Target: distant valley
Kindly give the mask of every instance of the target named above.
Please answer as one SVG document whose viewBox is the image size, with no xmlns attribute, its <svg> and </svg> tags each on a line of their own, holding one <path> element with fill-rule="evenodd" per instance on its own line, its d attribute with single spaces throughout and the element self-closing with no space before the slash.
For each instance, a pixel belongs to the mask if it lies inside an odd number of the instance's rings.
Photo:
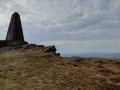
<svg viewBox="0 0 120 90">
<path fill-rule="evenodd" d="M 99 52 L 88 52 L 86 53 L 81 53 L 73 54 L 75 53 L 71 54 L 73 53 L 69 54 L 61 54 L 61 56 L 66 57 L 78 56 L 81 57 L 96 57 L 105 58 L 116 59 L 120 59 L 120 53 L 113 53 Z"/>
</svg>

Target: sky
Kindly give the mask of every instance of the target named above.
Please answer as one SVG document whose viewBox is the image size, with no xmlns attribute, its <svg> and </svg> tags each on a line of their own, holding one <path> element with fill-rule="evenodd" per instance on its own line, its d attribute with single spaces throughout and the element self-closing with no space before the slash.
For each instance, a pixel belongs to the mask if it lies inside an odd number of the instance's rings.
<svg viewBox="0 0 120 90">
<path fill-rule="evenodd" d="M 20 14 L 22 25 L 25 40 L 29 42 L 30 43 L 34 43 L 47 46 L 51 45 L 55 45 L 57 49 L 57 52 L 64 53 L 75 53 L 96 52 L 120 52 L 120 0 L 0 0 L 0 40 L 4 40 L 5 39 L 9 24 L 11 17 L 11 16 L 14 12 L 18 12 Z"/>
</svg>

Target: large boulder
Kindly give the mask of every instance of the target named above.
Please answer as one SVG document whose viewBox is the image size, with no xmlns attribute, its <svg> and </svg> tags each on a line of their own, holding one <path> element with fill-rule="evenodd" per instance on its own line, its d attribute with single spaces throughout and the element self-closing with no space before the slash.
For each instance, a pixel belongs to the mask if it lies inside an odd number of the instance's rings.
<svg viewBox="0 0 120 90">
<path fill-rule="evenodd" d="M 55 55 L 60 57 L 60 53 L 56 53 Z"/>
<path fill-rule="evenodd" d="M 55 46 L 50 46 L 46 47 L 43 51 L 44 53 L 53 52 L 54 52 L 55 54 L 56 50 Z"/>
<path fill-rule="evenodd" d="M 27 45 L 22 45 L 21 51 L 22 50 L 24 50 L 29 49 L 37 46 L 35 45 L 37 44 L 25 44 Z"/>
</svg>

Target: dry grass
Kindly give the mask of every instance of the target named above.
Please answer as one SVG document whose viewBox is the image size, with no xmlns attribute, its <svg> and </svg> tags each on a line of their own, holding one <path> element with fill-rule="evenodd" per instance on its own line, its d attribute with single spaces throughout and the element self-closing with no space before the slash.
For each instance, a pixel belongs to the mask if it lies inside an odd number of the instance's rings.
<svg viewBox="0 0 120 90">
<path fill-rule="evenodd" d="M 113 82 L 120 83 L 120 75 L 115 75 L 117 76 L 114 76 L 110 78 Z"/>
<path fill-rule="evenodd" d="M 19 51 L 14 50 L 8 52 L 0 53 L 0 89 L 3 90 L 120 90 L 120 78 L 119 74 L 120 70 L 120 60 L 113 60 L 97 58 L 84 58 L 82 62 L 78 62 L 69 57 L 67 58 L 58 57 L 56 56 L 52 53 L 42 53 L 42 51 L 38 49 L 31 49 L 33 50 Z M 94 63 L 93 60 L 97 60 L 97 63 Z M 99 67 L 102 66 L 103 68 Z"/>
</svg>

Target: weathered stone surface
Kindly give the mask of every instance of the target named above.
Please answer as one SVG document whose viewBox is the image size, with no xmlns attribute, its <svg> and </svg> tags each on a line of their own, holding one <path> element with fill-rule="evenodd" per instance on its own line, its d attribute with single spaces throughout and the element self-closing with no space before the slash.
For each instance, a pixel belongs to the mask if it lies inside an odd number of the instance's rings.
<svg viewBox="0 0 120 90">
<path fill-rule="evenodd" d="M 22 28 L 20 17 L 20 15 L 16 12 L 12 14 L 12 16 L 9 26 L 6 38 L 7 41 L 13 41 L 11 42 L 16 41 L 24 41 L 24 38 Z"/>
<path fill-rule="evenodd" d="M 7 44 L 8 43 L 4 40 L 0 40 L 0 47 L 6 46 Z"/>
<path fill-rule="evenodd" d="M 0 48 L 0 53 L 3 52 L 8 51 L 13 49 L 9 46 L 7 46 L 5 47 Z"/>
<path fill-rule="evenodd" d="M 30 49 L 30 48 L 29 44 L 22 46 L 22 47 L 21 51 L 22 50 Z"/>
<path fill-rule="evenodd" d="M 56 53 L 55 55 L 60 57 L 60 53 Z"/>
<path fill-rule="evenodd" d="M 13 42 L 7 42 L 8 47 L 9 46 L 13 46 L 22 45 L 28 44 L 28 42 L 22 41 L 15 41 Z"/>
<path fill-rule="evenodd" d="M 98 63 L 98 61 L 96 60 L 92 60 L 93 63 Z"/>
<path fill-rule="evenodd" d="M 36 44 L 29 44 L 29 47 L 36 47 Z"/>
<path fill-rule="evenodd" d="M 79 62 L 81 62 L 85 59 L 80 57 L 76 56 L 71 57 L 76 61 Z"/>
<path fill-rule="evenodd" d="M 4 40 L 0 40 L 0 47 L 11 46 L 21 45 L 28 44 L 28 42 L 22 41 L 17 41 L 11 42 Z"/>
<path fill-rule="evenodd" d="M 20 46 L 22 47 L 21 50 L 23 50 L 30 49 L 34 47 L 34 48 L 37 47 L 36 44 L 28 44 Z"/>
<path fill-rule="evenodd" d="M 56 50 L 55 46 L 50 46 L 46 47 L 43 51 L 44 53 L 48 52 L 46 53 L 51 52 L 56 52 Z"/>
<path fill-rule="evenodd" d="M 37 45 L 37 47 L 45 48 L 44 47 L 46 46 L 42 45 Z"/>
</svg>

